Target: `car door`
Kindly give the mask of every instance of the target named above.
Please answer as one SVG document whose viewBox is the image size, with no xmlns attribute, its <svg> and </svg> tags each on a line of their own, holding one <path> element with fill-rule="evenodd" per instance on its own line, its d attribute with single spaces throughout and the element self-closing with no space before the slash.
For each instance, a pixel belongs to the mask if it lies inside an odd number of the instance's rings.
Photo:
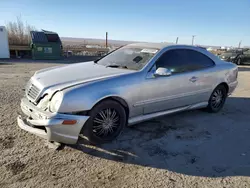
<svg viewBox="0 0 250 188">
<path fill-rule="evenodd" d="M 243 53 L 242 62 L 245 63 L 250 63 L 250 50 L 248 50 Z"/>
<path fill-rule="evenodd" d="M 208 94 L 208 90 L 211 90 L 211 87 L 205 82 L 204 78 L 208 77 L 210 73 L 199 65 L 197 62 L 201 58 L 196 56 L 197 54 L 191 50 L 181 49 L 174 50 L 170 50 L 164 53 L 156 62 L 149 73 L 144 84 L 147 88 L 146 92 L 142 94 L 145 96 L 143 103 L 143 108 L 144 114 L 154 113 L 155 112 L 173 109 L 190 105 L 207 100 Z M 166 68 L 172 72 L 171 76 L 166 76 L 156 77 L 152 75 L 155 70 L 160 67 Z M 197 52 L 199 57 L 200 54 Z M 204 69 L 201 71 L 199 70 Z"/>
</svg>

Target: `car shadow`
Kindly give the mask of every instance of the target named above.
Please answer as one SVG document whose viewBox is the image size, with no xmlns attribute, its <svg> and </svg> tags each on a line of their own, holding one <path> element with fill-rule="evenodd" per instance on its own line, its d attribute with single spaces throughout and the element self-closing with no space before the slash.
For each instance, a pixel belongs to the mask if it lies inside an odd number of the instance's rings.
<svg viewBox="0 0 250 188">
<path fill-rule="evenodd" d="M 4 62 L 0 62 L 0 66 L 5 65 L 13 65 L 13 63 Z"/>
<path fill-rule="evenodd" d="M 73 148 L 92 156 L 118 162 L 173 171 L 173 172 L 195 176 L 210 177 L 241 176 L 250 176 L 250 123 L 250 98 L 242 98 L 230 97 L 222 111 L 216 114 L 210 113 L 200 110 L 179 113 L 172 115 L 166 116 L 142 123 L 125 129 L 123 134 L 116 140 L 111 143 L 96 146 L 89 144 L 86 140 L 82 140 L 76 145 L 69 145 Z"/>
</svg>

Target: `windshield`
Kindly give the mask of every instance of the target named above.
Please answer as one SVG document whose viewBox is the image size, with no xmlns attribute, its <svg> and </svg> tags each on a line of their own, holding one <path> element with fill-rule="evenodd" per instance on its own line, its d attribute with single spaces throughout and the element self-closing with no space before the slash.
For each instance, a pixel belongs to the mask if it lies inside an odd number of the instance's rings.
<svg viewBox="0 0 250 188">
<path fill-rule="evenodd" d="M 104 57 L 97 62 L 98 64 L 103 65 L 108 67 L 119 68 L 124 68 L 134 70 L 139 70 L 143 68 L 156 53 L 157 53 L 158 49 L 147 48 L 137 47 L 126 47 L 126 46 L 119 49 Z"/>
</svg>

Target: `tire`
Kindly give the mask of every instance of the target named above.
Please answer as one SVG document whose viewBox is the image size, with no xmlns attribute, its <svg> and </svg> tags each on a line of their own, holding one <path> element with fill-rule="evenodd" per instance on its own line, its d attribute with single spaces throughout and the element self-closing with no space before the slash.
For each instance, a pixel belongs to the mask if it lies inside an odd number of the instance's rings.
<svg viewBox="0 0 250 188">
<path fill-rule="evenodd" d="M 206 108 L 208 112 L 215 113 L 219 112 L 223 107 L 227 97 L 227 91 L 225 87 L 226 86 L 220 85 L 216 87 L 212 93 L 209 100 L 207 108 Z"/>
<path fill-rule="evenodd" d="M 118 102 L 111 100 L 106 100 L 102 102 L 101 102 L 95 106 L 94 107 L 89 113 L 90 117 L 86 123 L 83 127 L 80 134 L 82 134 L 87 137 L 92 144 L 100 144 L 113 141 L 116 138 L 120 135 L 127 122 L 127 119 L 125 110 L 122 105 L 121 106 Z"/>
<path fill-rule="evenodd" d="M 239 57 L 236 61 L 237 66 L 238 65 L 241 65 L 241 59 Z"/>
</svg>

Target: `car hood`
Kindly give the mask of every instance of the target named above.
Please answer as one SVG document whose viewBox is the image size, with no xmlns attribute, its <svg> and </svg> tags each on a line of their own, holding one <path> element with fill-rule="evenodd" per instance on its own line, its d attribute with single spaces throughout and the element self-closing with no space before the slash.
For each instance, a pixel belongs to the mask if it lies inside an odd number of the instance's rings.
<svg viewBox="0 0 250 188">
<path fill-rule="evenodd" d="M 130 73 L 135 71 L 133 70 L 124 69 L 112 68 L 106 68 L 105 66 L 99 65 L 93 62 L 86 62 L 84 63 L 78 63 L 70 65 L 53 67 L 41 70 L 36 72 L 34 76 L 32 77 L 34 84 L 38 86 L 41 89 L 53 87 L 58 86 L 60 86 L 60 89 L 74 85 L 88 82 L 111 77 Z"/>
<path fill-rule="evenodd" d="M 225 58 L 234 57 L 238 55 L 236 54 L 231 54 L 227 53 L 229 54 L 221 54 L 220 57 L 223 58 L 224 57 Z"/>
</svg>

